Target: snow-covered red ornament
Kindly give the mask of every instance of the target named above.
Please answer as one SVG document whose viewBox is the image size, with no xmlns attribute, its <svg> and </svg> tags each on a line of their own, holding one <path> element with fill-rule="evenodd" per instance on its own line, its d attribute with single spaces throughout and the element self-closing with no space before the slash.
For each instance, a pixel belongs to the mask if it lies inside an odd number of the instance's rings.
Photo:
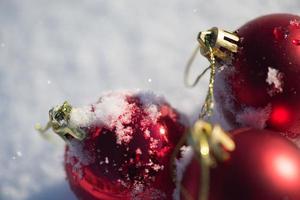
<svg viewBox="0 0 300 200">
<path fill-rule="evenodd" d="M 272 14 L 257 18 L 247 23 L 234 32 L 230 32 L 215 28 L 199 33 L 198 39 L 202 55 L 208 58 L 211 64 L 211 80 L 209 86 L 209 94 L 205 104 L 212 106 L 212 92 L 214 96 L 218 110 L 222 113 L 229 124 L 234 128 L 246 126 L 251 126 L 257 128 L 266 128 L 280 132 L 291 138 L 300 136 L 300 111 L 300 87 L 299 83 L 300 73 L 300 16 L 289 14 Z M 209 106 L 205 109 L 210 111 Z"/>
<path fill-rule="evenodd" d="M 177 143 L 185 131 L 185 126 L 181 121 L 179 113 L 174 109 L 161 97 L 149 92 L 113 92 L 104 94 L 96 103 L 87 106 L 75 108 L 70 106 L 67 102 L 50 110 L 50 117 L 51 125 L 55 132 L 65 139 L 67 143 L 65 154 L 65 167 L 70 186 L 78 198 L 82 200 L 103 200 L 124 199 L 124 200 L 135 199 L 156 200 L 171 199 L 175 189 L 171 170 L 171 165 L 172 153 Z"/>
<path fill-rule="evenodd" d="M 183 200 L 197 199 L 220 200 L 284 200 L 282 199 L 296 200 L 300 200 L 300 151 L 298 147 L 284 137 L 270 130 L 262 130 L 247 128 L 233 130 L 230 135 L 232 136 L 235 143 L 235 148 L 230 154 L 227 160 L 220 162 L 210 170 L 210 177 L 208 182 L 203 182 L 208 185 L 209 190 L 207 198 L 198 198 L 202 195 L 200 189 L 202 185 L 201 179 L 207 175 L 200 164 L 205 157 L 199 158 L 199 153 L 197 152 L 183 173 L 181 196 Z"/>
</svg>

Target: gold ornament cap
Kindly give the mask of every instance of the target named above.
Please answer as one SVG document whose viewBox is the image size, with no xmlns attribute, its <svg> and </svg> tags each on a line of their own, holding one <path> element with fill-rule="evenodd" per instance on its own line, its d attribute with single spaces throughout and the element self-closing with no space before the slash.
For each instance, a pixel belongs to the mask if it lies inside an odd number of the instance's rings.
<svg viewBox="0 0 300 200">
<path fill-rule="evenodd" d="M 80 129 L 82 128 L 74 124 L 70 123 L 70 118 L 73 107 L 66 101 L 62 104 L 62 105 L 54 107 L 49 111 L 49 120 L 46 126 L 44 127 L 43 127 L 39 124 L 37 124 L 35 128 L 42 134 L 46 133 L 50 128 L 64 140 L 68 143 L 69 137 L 74 138 L 78 140 L 83 140 L 86 138 L 86 134 L 84 130 Z"/>
<path fill-rule="evenodd" d="M 223 30 L 219 28 L 215 27 L 214 27 L 207 31 L 205 31 L 199 32 L 198 37 L 198 41 L 200 44 L 200 51 L 203 56 L 208 57 L 209 55 L 209 51 L 208 46 L 211 47 L 214 55 L 215 56 L 223 61 L 227 61 L 231 58 L 231 53 L 236 53 L 238 50 L 238 46 L 239 38 L 235 33 Z M 208 42 L 209 44 L 206 43 Z"/>
</svg>

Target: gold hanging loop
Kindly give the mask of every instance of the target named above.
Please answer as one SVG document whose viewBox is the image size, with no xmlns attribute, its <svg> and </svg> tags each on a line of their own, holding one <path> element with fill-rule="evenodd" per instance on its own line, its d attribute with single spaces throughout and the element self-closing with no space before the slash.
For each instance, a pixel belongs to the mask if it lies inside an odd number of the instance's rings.
<svg viewBox="0 0 300 200">
<path fill-rule="evenodd" d="M 213 110 L 213 103 L 214 81 L 216 73 L 216 68 L 221 65 L 228 63 L 232 57 L 232 53 L 236 53 L 238 50 L 238 45 L 239 37 L 233 33 L 228 32 L 215 27 L 207 31 L 200 32 L 197 39 L 199 44 L 188 61 L 185 69 L 184 78 L 184 82 L 187 87 L 194 87 L 208 70 L 210 69 L 210 75 L 208 89 L 206 97 L 199 116 L 201 119 L 212 114 Z M 191 67 L 195 59 L 198 49 L 202 55 L 207 58 L 210 63 L 209 67 L 205 68 L 201 74 L 197 76 L 197 77 L 192 83 L 188 80 Z"/>
<path fill-rule="evenodd" d="M 208 200 L 209 195 L 210 175 L 210 168 L 216 166 L 217 161 L 223 161 L 229 158 L 229 152 L 235 150 L 235 143 L 227 133 L 218 125 L 213 125 L 207 122 L 200 120 L 198 120 L 194 125 L 191 131 L 191 135 L 190 142 L 197 154 L 199 159 L 198 159 L 201 169 L 201 182 L 199 190 L 199 200 Z"/>
<path fill-rule="evenodd" d="M 216 165 L 216 160 L 224 160 L 228 158 L 229 154 L 224 149 L 228 151 L 233 151 L 235 147 L 233 140 L 224 132 L 220 126 L 216 125 L 214 126 L 207 122 L 201 120 L 212 115 L 214 104 L 213 103 L 214 83 L 216 72 L 219 66 L 230 64 L 234 53 L 238 53 L 238 43 L 240 39 L 235 33 L 226 31 L 215 27 L 209 29 L 211 30 L 199 32 L 197 39 L 199 43 L 187 63 L 184 74 L 184 84 L 188 87 L 194 87 L 208 70 L 210 70 L 210 75 L 208 89 L 205 100 L 200 112 L 199 119 L 194 125 L 192 129 L 188 131 L 188 140 L 191 145 L 198 154 L 198 159 L 201 169 L 201 184 L 199 190 L 199 200 L 207 200 L 209 192 L 210 168 Z M 190 71 L 199 50 L 202 55 L 208 59 L 210 65 L 201 72 L 193 82 L 189 80 Z M 186 139 L 186 133 L 182 138 L 181 142 L 176 146 L 176 150 L 172 157 L 174 160 L 180 148 Z M 191 197 L 187 190 L 182 185 L 181 190 L 186 199 L 191 199 Z"/>
<path fill-rule="evenodd" d="M 191 88 L 197 85 L 198 82 L 201 78 L 206 72 L 209 68 L 208 66 L 191 84 L 189 81 L 189 77 L 190 71 L 196 57 L 196 56 L 200 49 L 200 45 L 197 45 L 197 46 L 193 52 L 186 65 L 184 75 L 184 83 L 186 87 L 190 87 Z"/>
<path fill-rule="evenodd" d="M 205 101 L 201 109 L 201 111 L 199 117 L 201 119 L 205 117 L 205 116 L 209 116 L 212 114 L 213 110 L 213 100 L 214 86 L 214 82 L 216 70 L 216 67 L 215 56 L 214 56 L 212 48 L 211 48 L 208 43 L 209 56 L 210 66 L 209 65 L 210 71 L 210 75 L 208 89 L 206 96 Z"/>
</svg>

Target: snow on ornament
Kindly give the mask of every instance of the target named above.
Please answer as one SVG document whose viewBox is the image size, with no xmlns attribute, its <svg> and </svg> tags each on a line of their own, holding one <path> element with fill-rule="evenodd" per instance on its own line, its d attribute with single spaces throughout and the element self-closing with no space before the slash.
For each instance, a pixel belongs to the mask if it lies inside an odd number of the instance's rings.
<svg viewBox="0 0 300 200">
<path fill-rule="evenodd" d="M 226 119 L 230 123 L 235 127 L 244 126 L 253 126 L 251 120 L 242 120 L 236 117 L 245 114 L 245 110 L 253 109 L 262 111 L 266 110 L 263 120 L 266 123 L 261 127 L 254 126 L 258 128 L 266 128 L 281 132 L 289 137 L 296 137 L 300 135 L 300 115 L 297 111 L 300 107 L 300 89 L 298 81 L 300 77 L 300 46 L 294 44 L 294 40 L 300 37 L 300 28 L 297 24 L 300 22 L 300 17 L 296 15 L 284 14 L 274 14 L 261 17 L 253 20 L 247 23 L 238 29 L 236 33 L 241 39 L 239 45 L 239 50 L 232 60 L 232 64 L 230 64 L 222 71 L 220 77 L 227 83 L 224 90 L 216 90 L 215 95 L 217 103 L 223 112 Z M 224 98 L 233 103 L 230 105 L 226 105 L 222 103 Z"/>
<path fill-rule="evenodd" d="M 65 168 L 70 186 L 79 199 L 88 200 L 105 200 L 122 199 L 126 200 L 137 199 L 156 200 L 171 199 L 176 187 L 170 166 L 172 165 L 172 155 L 174 148 L 186 129 L 179 113 L 168 104 L 162 97 L 158 96 L 151 92 L 135 91 L 137 92 L 112 92 L 106 93 L 95 103 L 87 106 L 79 107 L 71 107 L 66 101 L 62 106 L 58 106 L 50 110 L 50 121 L 47 128 L 52 127 L 54 131 L 58 134 L 66 141 L 65 162 Z"/>
</svg>

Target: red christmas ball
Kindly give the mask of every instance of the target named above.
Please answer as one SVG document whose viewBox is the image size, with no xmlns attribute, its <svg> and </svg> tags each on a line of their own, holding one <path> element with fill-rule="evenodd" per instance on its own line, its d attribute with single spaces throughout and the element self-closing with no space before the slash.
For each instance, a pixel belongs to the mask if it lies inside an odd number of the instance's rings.
<svg viewBox="0 0 300 200">
<path fill-rule="evenodd" d="M 272 131 L 267 130 L 249 129 L 244 128 L 232 132 L 234 140 L 237 148 L 230 154 L 230 159 L 224 162 L 218 163 L 217 167 L 211 170 L 209 200 L 284 200 L 282 199 L 296 200 L 300 200 L 300 150 L 292 143 L 288 140 Z M 187 195 L 182 195 L 184 199 L 198 199 L 198 195 L 200 182 L 200 164 L 195 158 L 188 166 L 185 171 L 182 184 L 191 198 L 187 198 Z"/>
<path fill-rule="evenodd" d="M 238 51 L 232 59 L 232 64 L 226 67 L 217 75 L 216 82 L 215 98 L 218 106 L 223 113 L 226 120 L 234 127 L 249 126 L 253 126 L 257 128 L 267 128 L 282 132 L 291 137 L 300 136 L 300 112 L 296 112 L 300 109 L 300 86 L 299 82 L 300 74 L 300 16 L 288 14 L 272 14 L 255 19 L 240 27 L 236 32 L 240 39 L 238 46 Z"/>
<path fill-rule="evenodd" d="M 179 115 L 164 99 L 148 92 L 131 92 L 117 93 L 104 94 L 98 102 L 89 106 L 78 108 L 73 108 L 70 117 L 70 123 L 79 127 L 87 134 L 86 138 L 82 141 L 70 138 L 65 153 L 65 167 L 69 183 L 72 189 L 78 198 L 83 200 L 144 199 L 148 200 L 153 199 L 171 199 L 175 186 L 170 170 L 170 161 L 173 150 L 178 141 L 185 130 L 185 126 L 180 122 Z"/>
</svg>

